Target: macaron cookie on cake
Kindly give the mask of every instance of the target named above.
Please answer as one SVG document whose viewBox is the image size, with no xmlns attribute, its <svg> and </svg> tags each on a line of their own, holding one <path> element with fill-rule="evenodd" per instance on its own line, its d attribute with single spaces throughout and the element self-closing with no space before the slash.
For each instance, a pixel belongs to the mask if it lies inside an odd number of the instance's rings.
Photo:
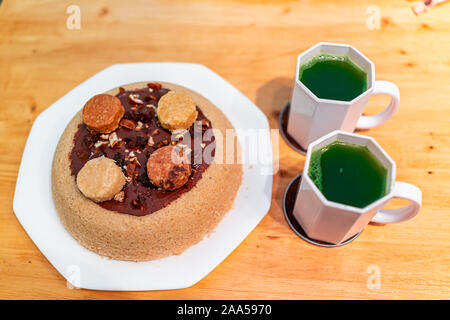
<svg viewBox="0 0 450 320">
<path fill-rule="evenodd" d="M 215 156 L 231 149 L 222 143 L 226 139 L 216 139 L 218 134 L 223 136 L 234 128 L 224 114 L 208 100 L 195 92 L 175 84 L 160 82 L 143 82 L 126 85 L 91 97 L 69 123 L 60 139 L 54 157 L 52 169 L 52 190 L 55 207 L 64 226 L 77 241 L 88 249 L 113 259 L 139 261 L 156 259 L 179 253 L 203 239 L 206 234 L 210 233 L 231 208 L 242 180 L 242 167 L 239 163 L 224 164 Z M 239 147 L 237 139 L 233 139 L 233 149 L 236 155 Z"/>
</svg>

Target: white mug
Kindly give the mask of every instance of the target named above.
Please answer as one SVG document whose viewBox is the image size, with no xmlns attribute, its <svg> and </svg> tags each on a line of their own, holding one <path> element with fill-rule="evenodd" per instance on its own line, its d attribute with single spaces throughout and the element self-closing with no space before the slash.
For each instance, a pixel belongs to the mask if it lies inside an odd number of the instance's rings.
<svg viewBox="0 0 450 320">
<path fill-rule="evenodd" d="M 334 244 L 338 244 L 361 232 L 369 222 L 385 223 L 394 223 L 408 220 L 416 216 L 421 207 L 422 197 L 421 190 L 417 187 L 407 183 L 395 181 L 396 171 L 395 163 L 373 138 L 337 130 L 317 140 L 310 144 L 307 151 L 305 164 L 294 208 L 294 216 L 310 238 Z M 312 152 L 325 146 L 337 140 L 366 147 L 388 171 L 386 190 L 386 195 L 363 208 L 359 208 L 327 200 L 312 180 L 308 174 L 311 156 Z M 401 198 L 409 200 L 409 205 L 396 209 L 381 209 L 392 198 Z"/>
<path fill-rule="evenodd" d="M 320 42 L 298 56 L 296 74 L 287 126 L 287 131 L 305 150 L 311 142 L 328 133 L 335 130 L 343 130 L 349 132 L 353 132 L 355 128 L 366 129 L 377 126 L 385 122 L 395 114 L 398 108 L 400 100 L 399 89 L 395 84 L 385 81 L 375 80 L 375 71 L 374 64 L 366 57 L 356 49 L 349 45 Z M 333 55 L 346 56 L 354 63 L 367 73 L 367 90 L 351 101 L 343 101 L 317 98 L 299 79 L 299 68 L 306 62 L 318 55 L 324 53 Z M 363 111 L 371 96 L 377 94 L 385 94 L 391 97 L 390 103 L 380 114 L 369 116 L 362 116 Z"/>
</svg>

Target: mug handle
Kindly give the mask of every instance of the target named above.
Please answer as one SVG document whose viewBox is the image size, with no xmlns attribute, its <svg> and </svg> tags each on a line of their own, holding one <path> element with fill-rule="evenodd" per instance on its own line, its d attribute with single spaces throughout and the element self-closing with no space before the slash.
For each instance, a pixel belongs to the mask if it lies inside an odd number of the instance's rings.
<svg viewBox="0 0 450 320">
<path fill-rule="evenodd" d="M 421 190 L 417 187 L 411 184 L 402 182 L 395 182 L 392 198 L 400 198 L 405 199 L 410 201 L 409 205 L 396 209 L 386 209 L 378 211 L 378 212 L 371 221 L 373 222 L 386 224 L 387 223 L 396 223 L 405 221 L 411 219 L 416 216 L 419 211 L 421 207 L 422 199 L 422 195 Z"/>
<path fill-rule="evenodd" d="M 369 116 L 361 116 L 358 121 L 356 127 L 358 129 L 366 129 L 374 127 L 382 124 L 388 120 L 396 113 L 399 106 L 400 100 L 400 95 L 398 87 L 394 83 L 387 81 L 377 80 L 374 85 L 374 89 L 371 95 L 382 94 L 390 95 L 391 99 L 390 104 L 381 112 L 375 115 Z"/>
</svg>

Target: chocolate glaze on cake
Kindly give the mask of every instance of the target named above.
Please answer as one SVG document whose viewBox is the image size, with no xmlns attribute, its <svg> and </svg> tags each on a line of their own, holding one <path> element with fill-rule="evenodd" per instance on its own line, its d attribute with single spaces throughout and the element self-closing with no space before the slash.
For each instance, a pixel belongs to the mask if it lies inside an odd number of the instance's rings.
<svg viewBox="0 0 450 320">
<path fill-rule="evenodd" d="M 86 162 L 91 159 L 103 156 L 113 159 L 129 179 L 123 190 L 122 198 L 118 196 L 118 200 L 109 200 L 98 204 L 104 208 L 109 210 L 136 216 L 143 216 L 162 209 L 185 193 L 193 188 L 209 165 L 206 161 L 195 161 L 209 144 L 215 144 L 214 135 L 210 140 L 194 141 L 194 130 L 202 131 L 212 128 L 210 122 L 197 106 L 198 116 L 193 125 L 189 128 L 191 153 L 192 172 L 187 183 L 179 189 L 172 191 L 162 191 L 151 184 L 148 178 L 146 170 L 146 164 L 150 154 L 160 147 L 176 143 L 171 141 L 171 133 L 162 127 L 157 119 L 156 110 L 150 105 L 157 106 L 159 99 L 169 91 L 157 83 L 149 83 L 147 88 L 126 91 L 122 89 L 117 95 L 125 109 L 125 113 L 118 128 L 109 135 L 116 134 L 118 139 L 114 144 L 110 144 L 107 136 L 89 130 L 84 124 L 80 124 L 74 138 L 74 146 L 70 154 L 70 166 L 72 175 L 76 176 Z M 214 149 L 211 154 L 214 158 Z"/>
</svg>

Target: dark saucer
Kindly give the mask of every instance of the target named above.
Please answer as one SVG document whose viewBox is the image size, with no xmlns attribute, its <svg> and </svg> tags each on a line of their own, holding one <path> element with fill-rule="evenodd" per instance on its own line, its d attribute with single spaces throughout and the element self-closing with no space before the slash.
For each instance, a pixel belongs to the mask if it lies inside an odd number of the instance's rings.
<svg viewBox="0 0 450 320">
<path fill-rule="evenodd" d="M 293 215 L 293 210 L 298 190 L 302 176 L 301 172 L 290 182 L 285 192 L 283 199 L 283 210 L 287 221 L 292 230 L 301 238 L 306 241 L 312 244 L 325 247 L 336 247 L 344 245 L 349 243 L 359 236 L 361 232 L 342 242 L 338 244 L 334 244 L 318 240 L 313 239 L 309 238 L 301 226 L 297 221 Z"/>
<path fill-rule="evenodd" d="M 279 115 L 279 129 L 283 138 L 289 146 L 295 150 L 296 151 L 304 155 L 305 155 L 307 150 L 300 146 L 295 140 L 295 139 L 290 136 L 287 131 L 287 126 L 289 114 L 290 106 L 290 102 L 287 102 L 281 111 Z"/>
</svg>

